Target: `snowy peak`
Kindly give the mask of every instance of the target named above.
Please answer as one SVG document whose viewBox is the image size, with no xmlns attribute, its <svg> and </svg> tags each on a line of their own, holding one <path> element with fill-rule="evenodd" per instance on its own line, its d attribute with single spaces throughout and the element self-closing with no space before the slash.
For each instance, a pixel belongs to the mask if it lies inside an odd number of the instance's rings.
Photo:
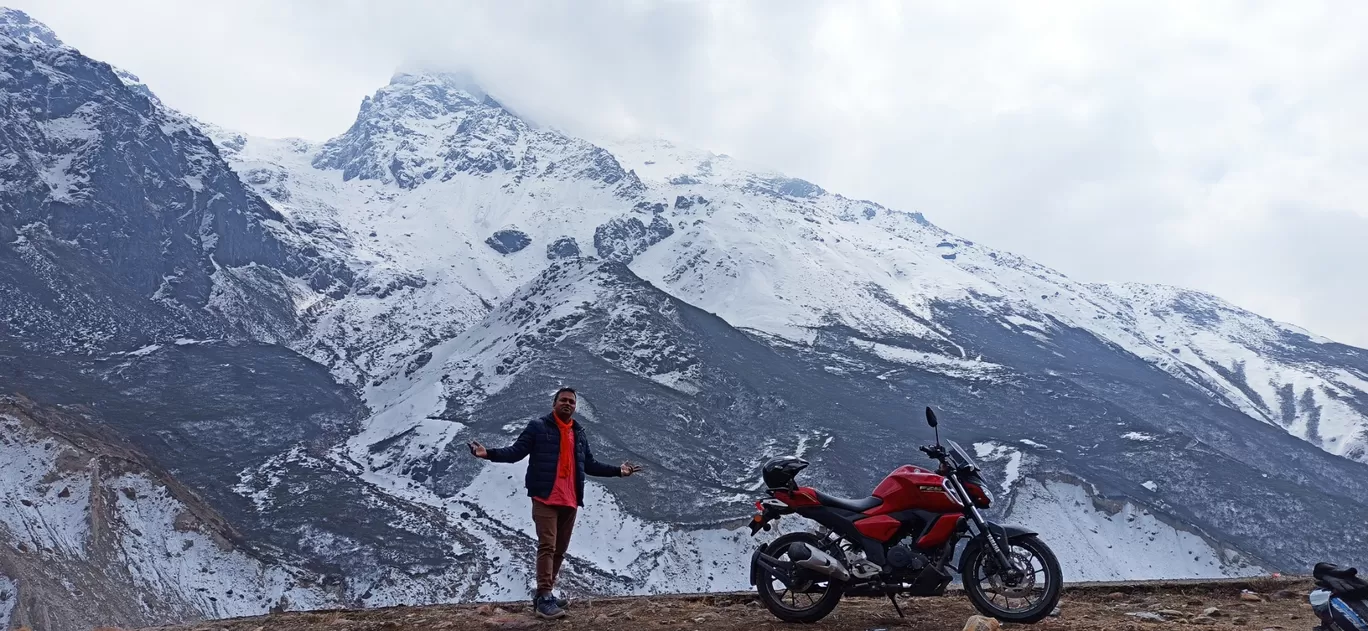
<svg viewBox="0 0 1368 631">
<path fill-rule="evenodd" d="M 397 73 L 389 84 L 363 100 L 356 121 L 345 134 L 326 143 L 311 164 L 318 169 L 342 169 L 344 180 L 376 180 L 410 190 L 432 180 L 448 181 L 461 176 L 484 178 L 509 177 L 511 187 L 531 176 L 557 180 L 586 179 L 617 190 L 622 197 L 629 197 L 645 188 L 633 173 L 624 170 L 614 157 L 601 147 L 551 131 L 542 130 L 502 105 L 465 75 L 449 73 L 421 74 Z"/>
<path fill-rule="evenodd" d="M 496 170 L 511 170 L 517 166 L 514 151 L 530 128 L 525 123 L 502 108 L 483 91 L 451 75 L 415 75 L 400 73 L 386 86 L 363 100 L 356 121 L 344 135 L 325 144 L 313 163 L 314 167 L 342 169 L 345 180 L 378 180 L 410 189 L 452 170 L 488 173 Z M 447 164 L 454 159 L 464 158 L 461 164 Z"/>
<path fill-rule="evenodd" d="M 0 6 L 0 36 L 9 37 L 23 44 L 56 47 L 64 47 L 63 43 L 50 28 L 21 11 Z"/>
</svg>

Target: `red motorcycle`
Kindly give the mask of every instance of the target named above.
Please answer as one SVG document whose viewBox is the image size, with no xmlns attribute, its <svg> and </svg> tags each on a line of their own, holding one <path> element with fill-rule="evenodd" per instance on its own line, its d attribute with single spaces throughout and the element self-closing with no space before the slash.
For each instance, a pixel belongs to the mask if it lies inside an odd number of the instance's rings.
<svg viewBox="0 0 1368 631">
<path fill-rule="evenodd" d="M 937 596 L 944 594 L 954 572 L 962 576 L 965 594 L 980 613 L 1010 623 L 1035 623 L 1052 613 L 1059 599 L 1062 585 L 1061 568 L 1053 552 L 1033 531 L 986 521 L 980 512 L 994 501 L 973 459 L 953 440 L 941 446 L 934 410 L 926 408 L 927 422 L 936 432 L 936 444 L 919 449 L 940 464 L 936 471 L 905 464 L 888 475 L 866 499 L 843 499 L 795 484 L 795 476 L 809 464 L 800 458 L 778 458 L 764 465 L 762 476 L 770 497 L 759 501 L 750 525 L 752 537 L 781 516 L 795 514 L 820 523 L 819 533 L 801 532 L 786 534 L 760 547 L 752 556 L 750 580 L 767 609 L 783 621 L 806 623 L 818 621 L 833 611 L 842 596 L 888 596 L 901 617 L 896 595 Z M 967 541 L 957 563 L 952 563 L 959 544 Z"/>
</svg>

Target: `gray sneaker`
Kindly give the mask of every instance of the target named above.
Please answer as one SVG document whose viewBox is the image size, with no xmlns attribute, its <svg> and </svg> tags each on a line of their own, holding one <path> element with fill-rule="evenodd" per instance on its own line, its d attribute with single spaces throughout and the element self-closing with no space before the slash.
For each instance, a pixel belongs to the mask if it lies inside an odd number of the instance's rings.
<svg viewBox="0 0 1368 631">
<path fill-rule="evenodd" d="M 535 602 L 536 615 L 541 618 L 548 619 L 557 619 L 565 616 L 566 612 L 559 606 L 555 597 L 550 595 L 538 597 Z"/>
</svg>

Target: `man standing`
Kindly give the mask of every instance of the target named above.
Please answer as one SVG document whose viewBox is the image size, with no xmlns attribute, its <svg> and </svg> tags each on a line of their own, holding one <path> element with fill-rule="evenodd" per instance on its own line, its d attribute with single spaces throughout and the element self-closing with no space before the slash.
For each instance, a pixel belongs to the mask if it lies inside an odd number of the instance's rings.
<svg viewBox="0 0 1368 631">
<path fill-rule="evenodd" d="M 577 394 L 572 388 L 562 388 L 554 394 L 552 412 L 529 423 L 512 445 L 504 448 L 487 448 L 474 440 L 467 445 L 473 455 L 494 462 L 513 463 L 531 455 L 524 482 L 532 501 L 532 515 L 539 543 L 536 561 L 537 591 L 534 604 L 538 616 L 545 618 L 564 617 L 567 602 L 554 596 L 553 588 L 568 547 L 578 508 L 583 505 L 585 474 L 600 477 L 627 477 L 641 470 L 639 465 L 626 462 L 617 467 L 595 461 L 582 426 L 572 417 L 577 405 Z"/>
</svg>

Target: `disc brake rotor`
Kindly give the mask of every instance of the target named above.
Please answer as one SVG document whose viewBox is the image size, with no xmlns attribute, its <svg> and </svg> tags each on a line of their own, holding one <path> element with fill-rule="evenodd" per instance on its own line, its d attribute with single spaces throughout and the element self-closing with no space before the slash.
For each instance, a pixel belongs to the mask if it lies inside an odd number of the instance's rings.
<svg viewBox="0 0 1368 631">
<path fill-rule="evenodd" d="M 1029 571 L 1034 557 L 1028 550 L 1017 550 L 1012 553 L 1013 566 L 1022 574 L 1021 579 L 1009 586 L 1000 573 L 994 573 L 988 577 L 989 587 L 988 591 L 1002 595 L 1008 598 L 1024 598 L 1032 589 L 1035 585 L 1035 573 Z M 1025 571 L 1018 569 L 1025 567 Z"/>
</svg>

